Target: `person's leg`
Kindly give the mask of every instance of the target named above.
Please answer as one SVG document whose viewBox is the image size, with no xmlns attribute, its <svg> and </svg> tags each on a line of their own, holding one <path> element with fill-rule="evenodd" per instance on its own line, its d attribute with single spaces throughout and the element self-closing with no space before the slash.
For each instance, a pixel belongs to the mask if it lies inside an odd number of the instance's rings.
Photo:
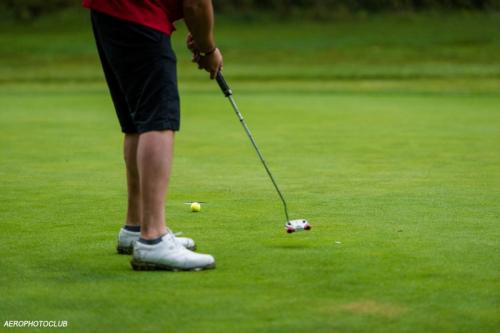
<svg viewBox="0 0 500 333">
<path fill-rule="evenodd" d="M 164 131 L 150 131 L 139 135 L 137 150 L 137 162 L 140 185 L 142 215 L 141 222 L 141 238 L 146 239 L 153 239 L 158 238 L 166 234 L 164 202 L 170 174 L 173 150 L 174 132 L 169 130 Z"/>
<path fill-rule="evenodd" d="M 140 134 L 137 149 L 137 163 L 140 182 L 141 204 L 142 213 L 140 239 L 133 243 L 133 255 L 131 263 L 134 270 L 192 270 L 196 271 L 215 268 L 215 260 L 211 255 L 195 253 L 187 249 L 173 234 L 169 232 L 165 224 L 165 214 L 164 203 L 171 169 L 174 135 L 174 130 L 152 130 Z"/>
<path fill-rule="evenodd" d="M 140 181 L 137 162 L 137 151 L 139 139 L 139 134 L 125 134 L 124 141 L 124 157 L 126 169 L 128 196 L 127 212 L 125 224 L 126 226 L 135 227 L 139 227 L 141 223 L 141 214 L 142 216 L 141 208 Z"/>
<path fill-rule="evenodd" d="M 117 250 L 118 254 L 132 254 L 133 250 L 133 243 L 139 239 L 140 235 L 142 216 L 141 179 L 139 175 L 138 158 L 139 134 L 125 134 L 124 141 L 124 157 L 126 168 L 128 195 L 127 211 L 125 225 L 119 232 Z M 176 240 L 184 247 L 190 250 L 196 250 L 196 243 L 190 238 L 182 237 L 176 237 Z M 162 222 L 162 218 L 157 218 L 158 224 L 161 231 Z M 157 210 L 162 208 L 161 204 L 160 206 L 153 208 Z M 168 171 L 171 167 L 167 166 L 164 168 Z M 164 197 L 164 190 L 162 194 L 157 194 Z M 162 211 L 158 212 L 161 216 Z M 157 226 L 152 229 L 158 229 Z M 168 165 L 171 163 L 168 161 Z"/>
</svg>

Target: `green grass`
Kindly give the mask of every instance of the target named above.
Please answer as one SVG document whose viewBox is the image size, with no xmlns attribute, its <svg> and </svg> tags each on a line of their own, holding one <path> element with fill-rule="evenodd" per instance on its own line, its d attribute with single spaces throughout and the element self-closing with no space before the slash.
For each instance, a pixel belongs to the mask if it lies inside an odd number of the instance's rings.
<svg viewBox="0 0 500 333">
<path fill-rule="evenodd" d="M 500 326 L 499 242 L 500 198 L 500 39 L 494 32 L 500 21 L 499 15 L 476 15 L 371 17 L 322 25 L 304 22 L 271 23 L 220 21 L 220 46 L 227 50 L 225 68 L 240 107 L 288 199 L 293 217 L 307 217 L 314 226 L 311 232 L 289 235 L 283 233 L 281 206 L 240 125 L 214 83 L 192 68 L 182 46 L 182 34 L 177 35 L 183 114 L 181 131 L 176 137 L 176 153 L 167 209 L 170 227 L 196 239 L 200 251 L 215 255 L 218 269 L 201 273 L 132 272 L 128 257 L 114 254 L 115 236 L 124 218 L 125 191 L 120 132 L 101 76 L 85 17 L 69 13 L 28 26 L 3 27 L 0 34 L 0 195 L 0 332 L 5 320 L 68 320 L 71 332 L 491 332 Z M 183 202 L 193 200 L 208 201 L 200 214 L 192 214 Z M 60 31 L 53 22 L 67 22 L 67 29 Z"/>
</svg>

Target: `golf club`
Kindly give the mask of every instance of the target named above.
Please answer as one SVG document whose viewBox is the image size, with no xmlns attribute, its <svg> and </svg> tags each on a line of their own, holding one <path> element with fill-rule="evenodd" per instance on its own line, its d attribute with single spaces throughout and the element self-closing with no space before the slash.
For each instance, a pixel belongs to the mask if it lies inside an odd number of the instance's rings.
<svg viewBox="0 0 500 333">
<path fill-rule="evenodd" d="M 225 80 L 221 71 L 219 71 L 216 76 L 216 80 L 223 93 L 229 100 L 235 113 L 243 127 L 252 144 L 256 151 L 258 156 L 262 163 L 274 186 L 283 204 L 285 215 L 286 220 L 285 227 L 287 233 L 292 233 L 296 231 L 311 230 L 311 226 L 308 221 L 304 219 L 290 220 L 286 201 L 273 176 L 261 152 L 257 145 L 255 140 L 248 127 L 242 115 L 239 110 L 233 97 L 233 94 L 231 89 Z"/>
</svg>

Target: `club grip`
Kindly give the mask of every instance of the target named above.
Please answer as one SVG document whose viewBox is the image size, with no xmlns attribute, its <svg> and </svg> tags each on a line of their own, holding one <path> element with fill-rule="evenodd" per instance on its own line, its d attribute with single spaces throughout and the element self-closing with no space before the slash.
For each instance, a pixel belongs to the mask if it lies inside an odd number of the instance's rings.
<svg viewBox="0 0 500 333">
<path fill-rule="evenodd" d="M 233 94 L 229 86 L 226 82 L 223 76 L 221 71 L 219 71 L 216 76 L 216 80 L 220 88 L 225 96 L 228 97 Z"/>
</svg>

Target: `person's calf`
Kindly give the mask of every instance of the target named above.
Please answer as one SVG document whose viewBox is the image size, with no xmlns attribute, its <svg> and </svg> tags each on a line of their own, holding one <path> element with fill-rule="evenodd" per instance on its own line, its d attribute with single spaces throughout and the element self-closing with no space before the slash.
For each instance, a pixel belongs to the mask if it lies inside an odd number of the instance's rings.
<svg viewBox="0 0 500 333">
<path fill-rule="evenodd" d="M 142 133 L 139 137 L 137 152 L 137 163 L 140 180 L 141 210 L 142 210 L 141 221 L 141 237 L 145 239 L 154 239 L 162 236 L 167 233 L 165 222 L 165 199 L 171 167 L 173 148 L 174 132 L 169 129 L 164 131 L 153 131 Z"/>
<path fill-rule="evenodd" d="M 139 134 L 125 134 L 123 148 L 124 161 L 126 166 L 127 186 L 128 197 L 127 204 L 126 225 L 135 226 L 140 225 L 142 213 L 141 205 L 140 186 L 140 180 L 137 162 L 137 151 L 139 139 Z"/>
</svg>

